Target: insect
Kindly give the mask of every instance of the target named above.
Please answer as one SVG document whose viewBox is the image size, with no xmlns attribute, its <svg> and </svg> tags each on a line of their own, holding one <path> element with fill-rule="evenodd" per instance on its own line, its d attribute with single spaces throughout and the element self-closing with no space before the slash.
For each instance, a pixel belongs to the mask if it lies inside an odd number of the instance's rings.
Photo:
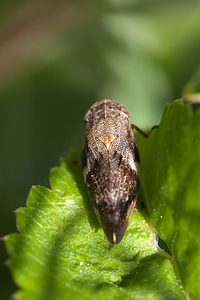
<svg viewBox="0 0 200 300">
<path fill-rule="evenodd" d="M 146 134 L 136 126 L 130 124 L 130 115 L 126 108 L 114 100 L 104 99 L 93 104 L 84 116 L 85 128 L 85 135 L 84 146 L 82 152 L 82 162 L 84 177 L 91 202 L 96 215 L 100 223 L 109 242 L 117 245 L 122 239 L 128 226 L 129 220 L 136 206 L 138 192 L 139 182 L 137 166 L 137 161 L 139 164 L 139 156 L 132 128 L 135 128 L 146 137 L 150 134 Z"/>
</svg>

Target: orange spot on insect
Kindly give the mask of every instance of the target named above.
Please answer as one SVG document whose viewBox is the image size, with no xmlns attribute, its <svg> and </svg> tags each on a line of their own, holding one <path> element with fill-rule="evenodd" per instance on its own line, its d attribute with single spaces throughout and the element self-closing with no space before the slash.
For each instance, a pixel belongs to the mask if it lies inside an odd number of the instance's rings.
<svg viewBox="0 0 200 300">
<path fill-rule="evenodd" d="M 108 150 L 111 144 L 117 136 L 113 134 L 108 132 L 109 133 L 104 133 L 97 138 L 100 140 L 103 144 L 104 142 L 104 144 L 107 148 Z"/>
</svg>

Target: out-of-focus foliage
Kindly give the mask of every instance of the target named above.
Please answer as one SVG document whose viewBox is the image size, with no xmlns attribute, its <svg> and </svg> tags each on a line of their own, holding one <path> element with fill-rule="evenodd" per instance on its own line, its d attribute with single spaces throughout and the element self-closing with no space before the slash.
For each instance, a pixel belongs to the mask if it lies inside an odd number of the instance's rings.
<svg viewBox="0 0 200 300">
<path fill-rule="evenodd" d="M 48 167 L 58 164 L 58 158 L 66 154 L 70 147 L 81 147 L 83 132 L 83 115 L 93 102 L 106 97 L 112 98 L 123 104 L 130 112 L 132 121 L 139 126 L 150 127 L 158 122 L 164 103 L 180 96 L 185 85 L 196 71 L 200 62 L 199 50 L 200 46 L 200 2 L 192 0 L 176 1 L 145 0 L 141 1 L 122 0 L 92 1 L 49 1 L 45 0 L 11 1 L 0 1 L 0 139 L 1 143 L 0 152 L 0 220 L 1 236 L 15 230 L 15 218 L 12 212 L 16 207 L 24 205 L 27 192 L 32 184 L 40 184 L 47 185 Z M 1 299 L 6 299 L 13 287 L 7 288 L 8 276 L 5 269 L 0 272 L 2 285 L 6 290 Z M 6 256 L 1 251 L 0 255 L 4 261 Z"/>
<path fill-rule="evenodd" d="M 193 99 L 195 101 L 200 101 L 200 68 L 199 68 L 192 78 L 191 78 L 187 84 L 184 89 L 184 97 L 189 100 Z"/>
</svg>

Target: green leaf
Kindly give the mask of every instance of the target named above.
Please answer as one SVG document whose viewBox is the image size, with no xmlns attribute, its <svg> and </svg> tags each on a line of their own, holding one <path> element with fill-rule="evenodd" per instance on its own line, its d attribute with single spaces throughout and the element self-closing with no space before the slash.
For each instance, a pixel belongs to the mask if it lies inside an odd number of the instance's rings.
<svg viewBox="0 0 200 300">
<path fill-rule="evenodd" d="M 69 158 L 62 162 L 62 166 L 52 170 L 50 178 L 51 189 L 38 186 L 32 188 L 27 199 L 26 208 L 17 209 L 17 225 L 19 234 L 12 234 L 7 237 L 6 245 L 10 256 L 10 267 L 16 282 L 20 289 L 17 294 L 22 299 L 67 299 L 71 296 L 75 299 L 102 299 L 113 299 L 117 298 L 122 299 L 145 299 L 149 298 L 156 299 L 163 299 L 163 294 L 166 299 L 182 299 L 182 294 L 175 276 L 171 260 L 159 253 L 155 236 L 145 220 L 139 212 L 134 214 L 124 239 L 119 245 L 111 245 L 104 237 L 103 231 L 99 226 L 91 208 L 83 180 L 81 167 L 75 160 L 80 159 L 80 153 L 73 152 Z"/>
<path fill-rule="evenodd" d="M 80 162 L 80 152 L 73 151 L 68 158 L 62 161 L 61 166 L 51 170 L 50 181 L 51 189 L 37 186 L 31 188 L 25 208 L 19 208 L 16 213 L 18 233 L 9 235 L 6 239 L 6 245 L 10 258 L 10 267 L 15 281 L 19 288 L 17 295 L 21 300 L 66 299 L 116 299 L 177 299 L 197 299 L 199 292 L 198 284 L 200 271 L 199 256 L 200 242 L 198 238 L 200 210 L 200 188 L 198 184 L 200 163 L 200 118 L 199 111 L 193 111 L 190 105 L 177 101 L 166 106 L 159 128 L 154 130 L 148 140 L 137 134 L 137 141 L 141 158 L 141 184 L 140 199 L 145 202 L 146 208 L 138 207 L 138 212 L 133 214 L 127 231 L 120 245 L 111 245 L 105 238 L 92 209 L 83 180 Z M 172 257 L 158 247 L 155 230 L 171 251 Z"/>
<path fill-rule="evenodd" d="M 166 106 L 163 115 L 159 128 L 153 131 L 151 137 L 147 140 L 137 135 L 137 140 L 142 159 L 141 168 L 142 172 L 141 179 L 145 202 L 148 208 L 149 216 L 160 237 L 164 240 L 172 253 L 174 264 L 174 268 L 181 284 L 186 294 L 193 299 L 199 299 L 200 289 L 200 241 L 199 237 L 200 227 L 200 187 L 199 183 L 200 165 L 200 112 L 195 103 L 193 109 L 193 104 L 185 104 L 181 101 L 176 101 Z"/>
</svg>

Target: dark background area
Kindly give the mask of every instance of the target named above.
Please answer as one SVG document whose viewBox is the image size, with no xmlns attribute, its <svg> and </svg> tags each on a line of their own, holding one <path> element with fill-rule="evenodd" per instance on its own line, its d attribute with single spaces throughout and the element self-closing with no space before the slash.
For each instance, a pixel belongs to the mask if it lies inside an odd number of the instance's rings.
<svg viewBox="0 0 200 300">
<path fill-rule="evenodd" d="M 1 237 L 16 231 L 15 209 L 24 205 L 31 185 L 40 185 L 49 186 L 48 179 L 50 168 L 59 165 L 59 157 L 66 156 L 71 147 L 81 148 L 83 137 L 83 116 L 91 104 L 103 98 L 115 99 L 126 107 L 131 115 L 131 121 L 143 129 L 148 129 L 159 122 L 165 103 L 181 97 L 185 86 L 196 73 L 200 62 L 200 2 L 192 0 L 185 1 L 137 0 L 72 1 L 28 0 L 24 1 L 2 0 L 0 4 L 0 233 Z M 7 299 L 16 290 L 5 263 L 8 259 L 3 243 L 1 243 L 0 252 L 1 299 Z"/>
</svg>

